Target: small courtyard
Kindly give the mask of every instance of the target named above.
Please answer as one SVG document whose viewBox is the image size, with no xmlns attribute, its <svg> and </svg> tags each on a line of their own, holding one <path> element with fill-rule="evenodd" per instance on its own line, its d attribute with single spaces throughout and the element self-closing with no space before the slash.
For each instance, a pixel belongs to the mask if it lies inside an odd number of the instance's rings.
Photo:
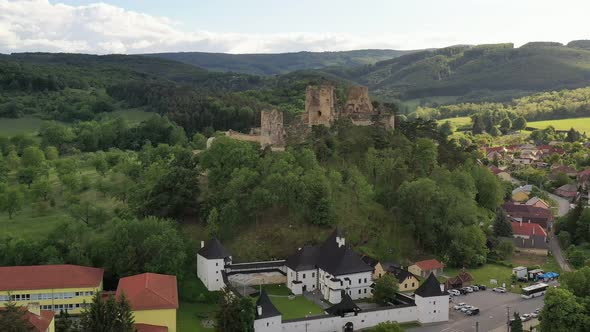
<svg viewBox="0 0 590 332">
<path fill-rule="evenodd" d="M 324 313 L 323 309 L 303 296 L 294 296 L 285 284 L 273 284 L 271 285 L 263 285 L 263 286 L 272 302 L 275 306 L 282 314 L 282 319 L 285 320 L 289 319 L 302 318 L 306 316 L 317 315 Z"/>
</svg>

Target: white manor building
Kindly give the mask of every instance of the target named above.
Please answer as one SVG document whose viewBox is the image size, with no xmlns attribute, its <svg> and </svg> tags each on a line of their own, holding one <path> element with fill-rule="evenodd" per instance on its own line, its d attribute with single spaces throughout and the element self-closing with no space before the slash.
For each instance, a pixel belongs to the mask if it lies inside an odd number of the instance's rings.
<svg viewBox="0 0 590 332">
<path fill-rule="evenodd" d="M 353 300 L 372 297 L 373 267 L 364 262 L 345 242 L 344 238 L 336 229 L 323 244 L 301 248 L 287 260 L 232 264 L 232 255 L 215 239 L 201 243 L 201 247 L 197 254 L 198 276 L 209 291 L 217 291 L 227 286 L 238 294 L 227 277 L 234 274 L 245 274 L 272 271 L 282 274 L 288 288 L 296 295 L 306 292 L 320 291 L 324 299 L 335 305 L 325 310 L 324 314 L 297 319 L 283 320 L 281 315 L 263 289 L 257 303 L 254 325 L 255 332 L 292 332 L 305 331 L 312 332 L 353 331 L 375 326 L 382 322 L 395 321 L 400 323 L 415 322 L 426 324 L 448 321 L 449 313 L 449 295 L 433 274 L 430 274 L 423 284 L 416 290 L 413 297 L 399 293 L 390 305 L 373 309 L 360 309 Z"/>
<path fill-rule="evenodd" d="M 320 291 L 324 299 L 331 303 L 340 303 L 342 291 L 349 295 L 353 300 L 372 297 L 373 272 L 374 268 L 363 261 L 360 256 L 353 251 L 351 247 L 346 245 L 344 238 L 337 229 L 323 244 L 314 246 L 306 246 L 300 249 L 293 255 L 286 260 L 287 286 L 296 296 L 306 291 L 311 292 L 316 290 Z"/>
</svg>

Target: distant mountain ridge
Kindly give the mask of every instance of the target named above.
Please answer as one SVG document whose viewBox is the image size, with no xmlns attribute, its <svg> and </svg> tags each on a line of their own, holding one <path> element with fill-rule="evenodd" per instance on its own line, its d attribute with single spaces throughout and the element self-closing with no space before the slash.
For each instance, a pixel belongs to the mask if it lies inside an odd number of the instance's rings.
<svg viewBox="0 0 590 332">
<path fill-rule="evenodd" d="M 269 76 L 287 73 L 300 70 L 318 69 L 333 66 L 353 67 L 373 64 L 383 60 L 391 59 L 402 55 L 411 53 L 416 51 L 407 51 L 380 49 L 361 50 L 330 52 L 304 52 L 269 54 L 235 54 L 221 53 L 185 52 L 144 54 L 145 56 L 177 61 L 213 71 L 232 72 Z"/>
</svg>

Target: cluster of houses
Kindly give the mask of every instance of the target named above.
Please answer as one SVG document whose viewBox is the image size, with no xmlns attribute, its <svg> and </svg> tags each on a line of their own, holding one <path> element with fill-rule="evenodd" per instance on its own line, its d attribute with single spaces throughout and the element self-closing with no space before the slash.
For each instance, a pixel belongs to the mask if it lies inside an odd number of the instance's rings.
<svg viewBox="0 0 590 332">
<path fill-rule="evenodd" d="M 147 273 L 121 278 L 116 291 L 110 292 L 102 290 L 104 269 L 74 265 L 40 265 L 38 266 L 22 266 L 0 267 L 0 316 L 3 307 L 8 301 L 12 301 L 20 308 L 33 327 L 34 332 L 55 332 L 55 315 L 64 310 L 74 316 L 81 314 L 85 307 L 93 301 L 93 297 L 98 294 L 104 299 L 113 296 L 119 299 L 124 293 L 131 307 L 137 332 L 176 332 L 176 314 L 178 307 L 177 276 Z"/>
<path fill-rule="evenodd" d="M 246 295 L 245 285 L 234 284 L 231 280 L 244 280 L 257 279 L 256 285 L 275 283 L 278 279 L 269 275 L 274 273 L 284 276 L 286 285 L 294 295 L 310 293 L 333 305 L 321 315 L 292 320 L 283 320 L 281 314 L 272 303 L 264 291 L 259 292 L 255 325 L 256 332 L 275 331 L 328 331 L 343 330 L 348 331 L 370 327 L 386 321 L 433 323 L 448 320 L 448 293 L 436 277 L 443 272 L 444 265 L 433 259 L 417 262 L 406 269 L 394 262 L 382 262 L 355 252 L 340 232 L 336 229 L 323 243 L 301 247 L 285 260 L 235 264 L 230 253 L 215 239 L 203 243 L 197 255 L 198 275 L 208 289 L 212 291 L 227 287 L 240 297 Z M 375 281 L 386 274 L 394 276 L 399 281 L 399 293 L 389 306 L 368 310 L 359 309 L 353 301 L 372 297 Z M 262 273 L 267 273 L 268 280 L 260 277 Z M 252 278 L 242 276 L 251 274 Z"/>
<path fill-rule="evenodd" d="M 543 168 L 549 166 L 547 163 L 542 161 L 543 157 L 549 156 L 553 154 L 563 155 L 566 152 L 561 148 L 557 146 L 561 142 L 552 142 L 547 145 L 537 145 L 529 144 L 493 147 L 486 147 L 484 152 L 485 156 L 488 160 L 506 164 L 510 164 L 516 166 L 525 165 L 529 165 Z"/>
</svg>

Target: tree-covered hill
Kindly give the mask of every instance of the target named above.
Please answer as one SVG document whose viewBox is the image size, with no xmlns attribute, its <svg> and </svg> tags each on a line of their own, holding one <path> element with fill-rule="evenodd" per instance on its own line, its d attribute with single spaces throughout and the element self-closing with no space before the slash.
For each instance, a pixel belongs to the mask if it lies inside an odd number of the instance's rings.
<svg viewBox="0 0 590 332">
<path fill-rule="evenodd" d="M 146 56 L 177 61 L 214 71 L 235 72 L 259 75 L 270 75 L 283 74 L 298 70 L 315 69 L 332 66 L 340 66 L 351 67 L 374 64 L 379 61 L 391 59 L 414 51 L 385 50 L 370 49 L 366 50 L 360 50 L 336 52 L 305 52 L 274 54 L 238 54 L 189 52 L 145 54 Z"/>
<path fill-rule="evenodd" d="M 375 94 L 388 98 L 409 99 L 436 96 L 460 96 L 468 100 L 477 100 L 490 95 L 521 95 L 530 92 L 582 87 L 590 84 L 590 51 L 584 48 L 585 42 L 571 42 L 570 47 L 555 43 L 530 43 L 515 49 L 512 44 L 504 44 L 469 46 L 456 46 L 440 49 L 417 52 L 363 67 L 351 68 L 340 67 L 323 69 L 331 74 L 369 86 L 370 90 Z"/>
</svg>

